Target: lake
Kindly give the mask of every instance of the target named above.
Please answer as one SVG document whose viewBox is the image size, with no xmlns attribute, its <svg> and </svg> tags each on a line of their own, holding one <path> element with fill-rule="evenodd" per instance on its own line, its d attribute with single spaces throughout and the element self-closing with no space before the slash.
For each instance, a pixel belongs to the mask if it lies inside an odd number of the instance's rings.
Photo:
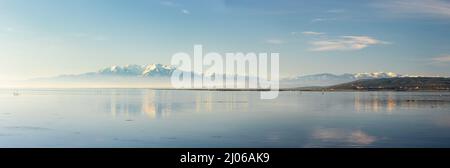
<svg viewBox="0 0 450 168">
<path fill-rule="evenodd" d="M 30 89 L 14 90 L 2 89 L 0 93 L 0 147 L 283 147 L 305 148 L 314 147 L 450 147 L 450 92 L 280 92 L 279 98 L 272 100 L 260 100 L 260 92 L 242 91 L 207 91 L 128 89 Z"/>
</svg>

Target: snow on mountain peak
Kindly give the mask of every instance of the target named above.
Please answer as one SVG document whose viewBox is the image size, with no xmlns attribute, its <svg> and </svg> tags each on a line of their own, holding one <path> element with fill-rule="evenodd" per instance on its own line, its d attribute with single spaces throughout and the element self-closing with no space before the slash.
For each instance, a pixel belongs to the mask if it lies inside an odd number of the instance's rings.
<svg viewBox="0 0 450 168">
<path fill-rule="evenodd" d="M 156 64 L 151 64 L 146 66 L 142 73 L 143 76 L 168 76 L 172 74 L 172 73 L 176 68 L 172 66 L 168 65 Z"/>
<path fill-rule="evenodd" d="M 172 73 L 175 69 L 175 67 L 168 65 L 157 64 L 141 65 L 130 64 L 128 65 L 121 66 L 115 65 L 107 68 L 101 69 L 101 70 L 97 72 L 102 75 L 112 75 L 131 76 L 168 76 L 172 74 Z"/>
<path fill-rule="evenodd" d="M 360 79 L 375 78 L 388 78 L 399 77 L 403 76 L 392 72 L 374 72 L 372 73 L 358 73 L 354 74 L 354 76 L 356 79 Z"/>
</svg>

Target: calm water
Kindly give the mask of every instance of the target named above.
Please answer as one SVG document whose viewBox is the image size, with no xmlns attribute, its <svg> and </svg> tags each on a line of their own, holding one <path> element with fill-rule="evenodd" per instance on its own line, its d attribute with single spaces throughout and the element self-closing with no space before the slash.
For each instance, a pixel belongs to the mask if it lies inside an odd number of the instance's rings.
<svg viewBox="0 0 450 168">
<path fill-rule="evenodd" d="M 450 147 L 450 92 L 336 92 L 323 94 L 319 92 L 282 92 L 277 100 L 259 100 L 259 92 L 219 92 L 197 91 L 172 91 L 136 89 L 125 90 L 101 89 L 75 90 L 19 90 L 16 96 L 12 90 L 0 90 L 0 147 Z"/>
</svg>

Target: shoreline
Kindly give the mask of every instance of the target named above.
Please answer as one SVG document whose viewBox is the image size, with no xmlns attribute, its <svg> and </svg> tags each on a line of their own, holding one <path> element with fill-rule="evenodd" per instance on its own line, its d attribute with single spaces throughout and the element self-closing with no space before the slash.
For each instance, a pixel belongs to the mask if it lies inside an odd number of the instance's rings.
<svg viewBox="0 0 450 168">
<path fill-rule="evenodd" d="M 113 89 L 124 90 L 130 89 L 131 90 L 156 90 L 179 91 L 198 91 L 231 92 L 252 92 L 273 91 L 269 89 L 185 89 L 163 88 L 138 88 L 128 87 L 130 88 L 123 87 L 113 88 L 115 87 L 107 88 L 96 88 L 91 88 L 0 88 L 0 90 L 9 91 L 32 90 L 93 90 L 104 89 L 109 90 Z M 450 90 L 405 90 L 383 89 L 375 90 L 373 89 L 332 89 L 334 90 L 326 89 L 308 89 L 288 88 L 278 89 L 279 92 L 450 92 Z"/>
</svg>

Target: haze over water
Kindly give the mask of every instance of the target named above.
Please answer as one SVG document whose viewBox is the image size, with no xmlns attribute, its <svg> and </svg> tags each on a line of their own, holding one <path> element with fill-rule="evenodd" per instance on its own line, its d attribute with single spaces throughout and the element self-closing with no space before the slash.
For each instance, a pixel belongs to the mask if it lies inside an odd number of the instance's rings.
<svg viewBox="0 0 450 168">
<path fill-rule="evenodd" d="M 260 100 L 260 92 L 234 92 L 130 89 L 55 89 L 21 90 L 17 91 L 4 89 L 0 91 L 0 147 L 450 147 L 450 92 L 281 92 L 279 98 L 272 100 Z"/>
</svg>

